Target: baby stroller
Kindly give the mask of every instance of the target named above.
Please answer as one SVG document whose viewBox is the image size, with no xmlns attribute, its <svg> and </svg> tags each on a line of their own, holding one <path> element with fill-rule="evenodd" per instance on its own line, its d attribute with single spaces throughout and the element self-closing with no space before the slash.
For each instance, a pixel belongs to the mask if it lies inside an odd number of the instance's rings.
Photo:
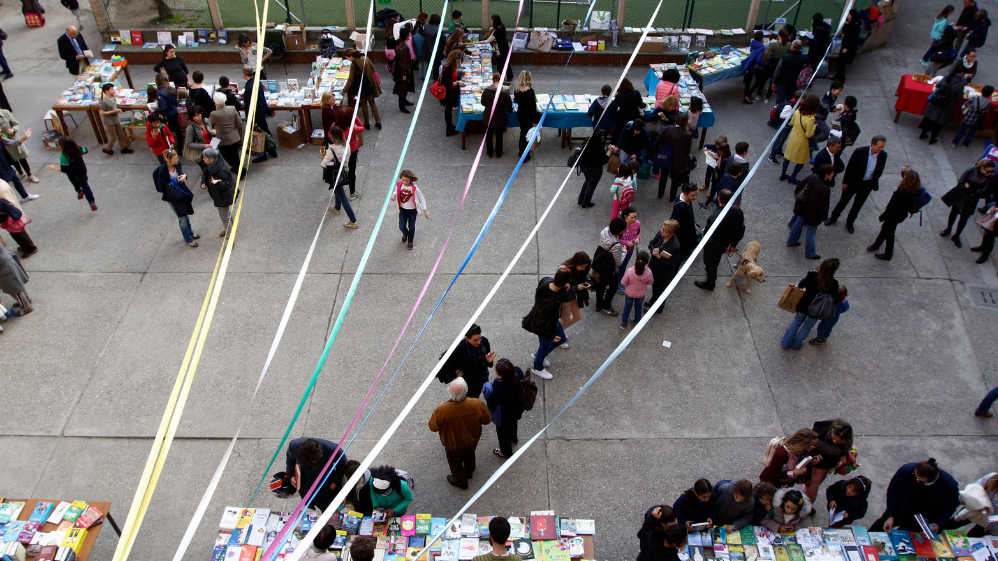
<svg viewBox="0 0 998 561">
<path fill-rule="evenodd" d="M 333 37 L 333 31 L 327 28 L 321 31 L 320 40 L 318 45 L 320 54 L 321 57 L 331 59 L 337 57 L 337 53 Z"/>
</svg>

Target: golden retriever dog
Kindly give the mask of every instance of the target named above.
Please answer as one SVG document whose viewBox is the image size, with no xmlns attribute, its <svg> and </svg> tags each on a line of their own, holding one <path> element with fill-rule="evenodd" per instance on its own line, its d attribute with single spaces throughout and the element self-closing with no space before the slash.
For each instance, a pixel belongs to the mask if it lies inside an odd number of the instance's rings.
<svg viewBox="0 0 998 561">
<path fill-rule="evenodd" d="M 747 243 L 739 261 L 735 272 L 726 286 L 731 288 L 734 284 L 737 277 L 746 277 L 746 283 L 745 290 L 746 294 L 751 294 L 750 284 L 752 280 L 760 283 L 765 282 L 764 274 L 764 270 L 757 264 L 756 260 L 761 250 L 761 246 L 758 241 L 754 240 Z"/>
</svg>

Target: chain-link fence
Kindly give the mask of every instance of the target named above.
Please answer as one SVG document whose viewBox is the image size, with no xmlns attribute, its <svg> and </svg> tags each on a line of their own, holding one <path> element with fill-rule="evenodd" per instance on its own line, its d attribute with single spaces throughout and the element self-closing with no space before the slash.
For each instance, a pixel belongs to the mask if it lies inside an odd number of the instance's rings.
<svg viewBox="0 0 998 561">
<path fill-rule="evenodd" d="M 111 25 L 110 30 L 149 29 L 164 25 L 164 29 L 192 29 L 213 27 L 207 0 L 91 0 L 103 4 Z"/>
</svg>

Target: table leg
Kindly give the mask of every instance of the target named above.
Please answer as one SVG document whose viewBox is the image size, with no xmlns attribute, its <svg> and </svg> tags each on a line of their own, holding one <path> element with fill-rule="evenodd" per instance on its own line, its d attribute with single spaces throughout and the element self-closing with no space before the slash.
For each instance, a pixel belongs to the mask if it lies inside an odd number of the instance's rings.
<svg viewBox="0 0 998 561">
<path fill-rule="evenodd" d="M 706 138 L 707 130 L 706 128 L 701 128 L 701 133 L 699 147 L 702 150 L 704 147 Z"/>
<path fill-rule="evenodd" d="M 312 123 L 309 109 L 302 109 L 303 117 L 302 121 L 305 127 L 306 137 L 310 139 L 312 131 Z"/>
<path fill-rule="evenodd" d="M 895 117 L 893 122 L 896 123 L 898 122 L 900 115 L 902 112 L 901 110 L 897 110 L 896 113 Z"/>
<path fill-rule="evenodd" d="M 123 68 L 129 88 L 134 89 L 132 79 L 127 63 L 126 64 Z"/>
<path fill-rule="evenodd" d="M 559 134 L 561 138 L 561 148 L 564 149 L 566 145 L 566 133 L 566 129 L 560 129 L 559 130 Z M 571 129 L 567 129 L 569 132 L 568 137 L 568 143 L 569 147 L 571 146 L 570 133 Z"/>
<path fill-rule="evenodd" d="M 106 512 L 106 517 L 108 521 L 111 525 L 114 530 L 120 538 L 121 534 L 120 528 L 119 527 L 111 515 L 110 512 Z"/>
<path fill-rule="evenodd" d="M 461 131 L 461 144 L 462 150 L 466 150 L 466 131 Z"/>
<path fill-rule="evenodd" d="M 58 118 L 64 135 L 71 137 L 71 133 L 68 128 L 65 121 L 65 113 L 61 110 L 55 110 Z"/>
<path fill-rule="evenodd" d="M 100 143 L 106 144 L 108 140 L 107 134 L 105 130 L 101 119 L 97 110 L 88 111 L 88 116 L 90 117 L 92 125 Z"/>
</svg>

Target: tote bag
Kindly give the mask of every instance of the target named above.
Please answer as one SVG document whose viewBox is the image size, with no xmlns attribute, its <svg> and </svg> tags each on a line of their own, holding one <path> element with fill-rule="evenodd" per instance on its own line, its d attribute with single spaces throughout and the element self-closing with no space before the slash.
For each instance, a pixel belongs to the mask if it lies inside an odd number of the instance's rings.
<svg viewBox="0 0 998 561">
<path fill-rule="evenodd" d="M 793 284 L 788 284 L 788 285 L 778 302 L 778 307 L 784 310 L 792 313 L 796 313 L 796 307 L 799 301 L 804 294 L 804 291 Z"/>
</svg>

